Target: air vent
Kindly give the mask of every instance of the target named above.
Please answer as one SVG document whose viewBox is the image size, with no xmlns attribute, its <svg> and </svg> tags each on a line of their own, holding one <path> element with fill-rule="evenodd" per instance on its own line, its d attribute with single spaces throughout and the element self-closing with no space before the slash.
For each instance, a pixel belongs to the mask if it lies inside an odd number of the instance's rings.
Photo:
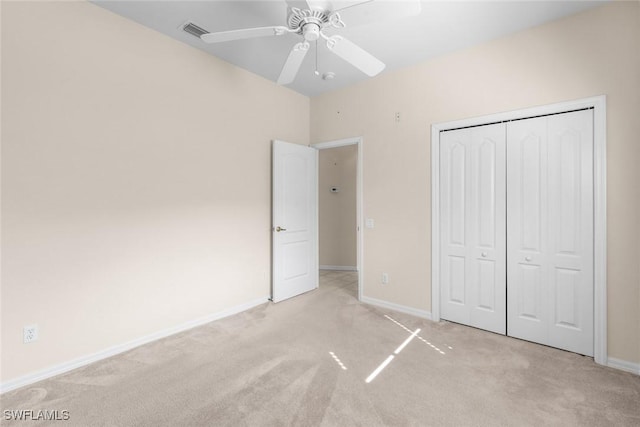
<svg viewBox="0 0 640 427">
<path fill-rule="evenodd" d="M 188 22 L 182 26 L 182 29 L 186 32 L 198 38 L 199 38 L 204 34 L 206 34 L 210 32 L 198 26 L 191 22 Z"/>
</svg>

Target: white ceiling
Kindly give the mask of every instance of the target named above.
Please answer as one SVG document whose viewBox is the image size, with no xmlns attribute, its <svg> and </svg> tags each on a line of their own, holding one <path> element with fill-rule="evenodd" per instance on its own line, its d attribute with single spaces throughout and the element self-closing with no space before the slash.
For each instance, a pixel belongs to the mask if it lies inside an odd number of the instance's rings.
<svg viewBox="0 0 640 427">
<path fill-rule="evenodd" d="M 374 22 L 364 25 L 334 31 L 356 43 L 386 64 L 385 72 L 424 61 L 430 58 L 513 33 L 595 7 L 604 2 L 575 0 L 565 1 L 423 1 L 421 14 L 392 21 Z M 90 0 L 95 4 L 167 35 L 275 82 L 292 46 L 301 40 L 301 36 L 295 34 L 234 41 L 209 45 L 181 30 L 188 20 L 210 32 L 265 26 L 286 25 L 287 3 L 283 0 L 244 1 L 210 0 L 188 1 L 146 0 L 136 1 Z M 350 85 L 370 78 L 330 52 L 322 42 L 318 42 L 318 69 L 321 74 L 330 71 L 337 75 L 334 80 L 324 80 L 314 73 L 316 50 L 313 44 L 295 80 L 288 87 L 307 96 L 313 96 Z M 330 1 L 334 9 L 342 8 L 350 2 Z M 388 2 L 388 7 L 394 7 L 393 0 L 375 0 Z"/>
</svg>

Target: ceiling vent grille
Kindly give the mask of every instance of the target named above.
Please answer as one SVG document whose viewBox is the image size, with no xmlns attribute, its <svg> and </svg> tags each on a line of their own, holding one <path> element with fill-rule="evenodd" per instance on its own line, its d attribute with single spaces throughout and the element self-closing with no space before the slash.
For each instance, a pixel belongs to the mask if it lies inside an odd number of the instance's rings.
<svg viewBox="0 0 640 427">
<path fill-rule="evenodd" d="M 182 29 L 186 32 L 198 38 L 199 38 L 204 34 L 206 34 L 210 32 L 198 26 L 191 22 L 187 22 L 187 23 L 183 25 Z"/>
</svg>

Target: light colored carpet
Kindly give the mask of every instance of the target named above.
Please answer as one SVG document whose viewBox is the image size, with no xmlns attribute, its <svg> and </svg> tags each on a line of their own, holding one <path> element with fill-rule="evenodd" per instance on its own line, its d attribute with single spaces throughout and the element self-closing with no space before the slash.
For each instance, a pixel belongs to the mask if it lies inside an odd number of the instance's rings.
<svg viewBox="0 0 640 427">
<path fill-rule="evenodd" d="M 69 410 L 70 420 L 49 423 L 60 426 L 288 426 L 394 426 L 417 425 L 530 426 L 552 425 L 607 426 L 640 425 L 640 377 L 597 365 L 590 358 L 446 322 L 436 323 L 362 304 L 356 300 L 356 274 L 349 272 L 322 272 L 320 289 L 278 304 L 266 304 L 240 314 L 141 347 L 109 359 L 1 396 L 1 409 Z M 418 328 L 422 329 L 370 384 L 364 380 Z M 45 422 L 3 422 L 3 426 L 49 425 Z"/>
</svg>

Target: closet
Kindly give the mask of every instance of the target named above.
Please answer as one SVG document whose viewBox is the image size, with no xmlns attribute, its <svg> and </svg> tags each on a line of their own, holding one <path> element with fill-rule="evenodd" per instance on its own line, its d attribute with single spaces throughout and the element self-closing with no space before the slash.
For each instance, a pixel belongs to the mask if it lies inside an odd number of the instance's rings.
<svg viewBox="0 0 640 427">
<path fill-rule="evenodd" d="M 445 131 L 440 134 L 439 160 L 440 252 L 440 318 L 587 355 L 593 355 L 593 338 L 594 258 L 593 109 L 576 111 Z"/>
</svg>

